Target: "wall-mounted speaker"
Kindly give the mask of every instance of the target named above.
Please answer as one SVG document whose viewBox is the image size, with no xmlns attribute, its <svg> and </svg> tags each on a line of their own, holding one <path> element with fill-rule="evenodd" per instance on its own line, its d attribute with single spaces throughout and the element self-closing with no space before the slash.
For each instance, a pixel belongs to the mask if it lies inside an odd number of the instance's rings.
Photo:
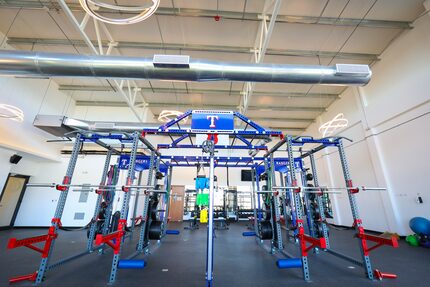
<svg viewBox="0 0 430 287">
<path fill-rule="evenodd" d="M 10 163 L 15 164 L 17 164 L 22 158 L 23 157 L 16 154 L 15 154 L 11 156 L 10 159 Z"/>
</svg>

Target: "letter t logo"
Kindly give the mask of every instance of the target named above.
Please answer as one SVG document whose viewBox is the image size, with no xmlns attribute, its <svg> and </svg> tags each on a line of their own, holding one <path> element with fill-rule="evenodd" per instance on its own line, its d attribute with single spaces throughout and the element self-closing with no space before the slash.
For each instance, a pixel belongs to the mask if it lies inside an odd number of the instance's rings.
<svg viewBox="0 0 430 287">
<path fill-rule="evenodd" d="M 214 115 L 209 115 L 208 117 L 207 115 L 207 120 L 210 120 L 211 122 L 210 126 L 208 127 L 213 128 L 217 127 L 215 125 L 215 119 L 218 120 L 219 118 L 218 116 Z"/>
</svg>

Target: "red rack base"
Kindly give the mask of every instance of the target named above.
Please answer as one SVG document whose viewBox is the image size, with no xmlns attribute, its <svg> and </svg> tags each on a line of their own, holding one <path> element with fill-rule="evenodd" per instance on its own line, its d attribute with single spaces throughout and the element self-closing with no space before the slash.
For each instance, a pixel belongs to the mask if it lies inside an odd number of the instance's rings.
<svg viewBox="0 0 430 287">
<path fill-rule="evenodd" d="M 37 275 L 37 270 L 36 272 L 26 275 L 19 276 L 9 279 L 9 283 L 15 283 L 25 281 L 29 281 L 33 282 L 36 281 Z"/>
</svg>

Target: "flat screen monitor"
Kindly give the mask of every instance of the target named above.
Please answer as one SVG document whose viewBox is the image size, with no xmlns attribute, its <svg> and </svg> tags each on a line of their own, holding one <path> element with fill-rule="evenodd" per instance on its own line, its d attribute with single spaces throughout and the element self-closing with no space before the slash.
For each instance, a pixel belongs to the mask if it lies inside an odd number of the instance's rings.
<svg viewBox="0 0 430 287">
<path fill-rule="evenodd" d="M 241 170 L 241 181 L 250 182 L 252 181 L 252 171 L 250 170 Z"/>
</svg>

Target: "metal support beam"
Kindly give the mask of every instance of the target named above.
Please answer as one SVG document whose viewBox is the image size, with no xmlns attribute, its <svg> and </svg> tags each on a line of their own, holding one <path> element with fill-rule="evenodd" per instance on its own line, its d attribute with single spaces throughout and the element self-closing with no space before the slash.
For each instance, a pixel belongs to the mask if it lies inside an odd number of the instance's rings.
<svg viewBox="0 0 430 287">
<path fill-rule="evenodd" d="M 397 21 L 370 19 L 362 19 L 329 17 L 307 16 L 283 15 L 278 15 L 276 22 L 281 23 L 307 24 L 312 25 L 356 26 L 372 28 L 405 29 L 412 29 L 412 23 L 407 21 Z M 177 7 L 178 8 L 159 7 L 155 14 L 159 15 L 181 17 L 191 17 L 208 18 L 212 20 L 214 16 L 219 16 L 224 20 L 249 21 L 261 21 L 261 13 L 231 11 L 187 8 Z M 40 9 L 47 9 L 57 11 L 61 8 L 54 1 L 46 0 L 17 0 L 15 1 L 4 1 L 0 2 L 0 7 L 7 8 Z M 72 11 L 82 12 L 82 9 L 78 3 L 67 2 Z M 105 13 L 112 13 L 112 10 L 108 10 L 100 9 Z M 127 12 L 126 14 L 130 14 L 134 12 Z"/>
<path fill-rule="evenodd" d="M 166 177 L 166 189 L 167 193 L 165 195 L 165 210 L 163 220 L 163 227 L 164 225 L 163 235 L 163 237 L 166 233 L 168 222 L 169 213 L 170 205 L 170 199 L 172 191 L 172 180 L 173 166 L 169 166 Z"/>
<path fill-rule="evenodd" d="M 363 267 L 367 277 L 371 280 L 373 280 L 374 276 L 369 255 L 367 251 L 367 243 L 365 238 L 360 238 L 357 236 L 358 243 L 363 263 Z M 353 219 L 354 220 L 353 225 L 357 234 L 364 230 L 361 219 L 359 213 L 358 207 L 355 194 L 349 189 L 347 191 Z M 353 185 L 346 156 L 342 140 L 339 140 L 338 149 L 340 159 L 344 176 L 346 186 L 350 188 Z"/>
<path fill-rule="evenodd" d="M 215 166 L 214 161 L 214 152 L 213 145 L 209 152 L 210 154 L 209 180 L 209 200 L 208 221 L 207 244 L 207 251 L 206 274 L 206 287 L 212 287 L 213 275 L 213 258 L 214 254 L 213 250 L 214 246 L 213 247 L 214 241 L 214 228 L 213 224 L 214 220 L 214 197 L 215 199 L 214 192 L 215 194 L 214 187 L 214 170 Z"/>
<path fill-rule="evenodd" d="M 263 12 L 260 29 L 254 44 L 255 50 L 255 63 L 263 63 L 264 59 L 267 49 L 274 27 L 276 20 L 282 1 L 283 0 L 266 0 L 264 7 Z M 250 102 L 255 88 L 255 82 L 246 82 L 243 89 L 242 94 L 241 104 L 239 110 L 242 114 L 246 114 Z M 273 5 L 273 9 L 270 17 L 270 21 L 267 26 L 267 21 L 269 18 L 267 14 L 269 5 L 269 1 Z"/>
<path fill-rule="evenodd" d="M 88 252 L 91 252 L 94 246 L 93 245 L 96 233 L 97 225 L 97 221 L 99 214 L 103 197 L 103 196 L 102 192 L 100 192 L 97 197 L 94 214 L 93 216 L 92 223 L 91 222 L 89 237 L 87 243 L 87 248 Z M 104 167 L 102 172 L 102 176 L 100 182 L 100 186 L 106 185 L 106 180 L 109 170 L 109 169 L 111 158 L 113 151 L 109 149 L 106 156 Z M 109 218 L 105 218 L 105 225 L 109 222 Z"/>
<path fill-rule="evenodd" d="M 233 110 L 237 109 L 237 105 L 207 105 L 203 104 L 199 105 L 178 103 L 179 104 L 171 103 L 147 103 L 148 108 L 158 108 L 163 109 L 168 108 L 183 109 L 187 110 L 191 108 L 196 109 L 218 109 L 222 110 L 225 109 L 229 110 Z M 247 110 L 260 111 L 258 110 L 273 111 L 297 111 L 318 112 L 320 113 L 325 111 L 325 108 L 317 107 L 296 107 L 262 106 L 249 106 Z M 86 101 L 76 101 L 76 106 L 100 106 L 123 107 L 127 106 L 122 102 L 112 102 L 108 101 L 104 102 Z"/>
<path fill-rule="evenodd" d="M 127 173 L 126 185 L 132 185 L 135 178 L 135 165 L 136 157 L 139 141 L 139 132 L 134 132 L 132 136 L 133 142 L 132 149 L 130 155 L 130 161 Z M 128 191 L 124 192 L 124 196 L 122 201 L 120 217 L 117 229 L 119 231 L 125 231 L 127 224 L 127 219 L 129 207 L 130 197 L 131 193 Z M 120 259 L 122 248 L 122 241 L 119 245 L 119 250 L 115 251 L 113 257 L 111 270 L 109 280 L 109 284 L 113 284 L 115 282 L 118 269 L 118 264 Z"/>
<path fill-rule="evenodd" d="M 115 48 L 122 49 L 128 48 L 131 49 L 154 50 L 162 49 L 168 51 L 179 51 L 186 52 L 193 51 L 204 52 L 225 53 L 244 54 L 255 55 L 255 48 L 251 47 L 226 46 L 212 45 L 187 44 L 165 43 L 139 42 L 124 41 L 120 41 L 115 43 Z M 330 51 L 294 50 L 288 49 L 274 49 L 266 48 L 266 55 L 275 56 L 304 57 L 310 57 L 329 58 L 362 60 L 369 63 L 374 61 L 378 61 L 379 59 L 377 54 L 358 53 L 353 53 Z M 76 46 L 85 47 L 86 43 L 82 40 L 70 39 L 32 38 L 11 37 L 6 41 L 10 45 L 27 45 L 31 46 L 35 45 L 52 46 Z M 104 49 L 109 49 L 112 45 L 112 41 L 107 41 L 102 39 L 94 41 L 91 42 L 95 46 L 101 44 Z"/>
<path fill-rule="evenodd" d="M 275 236 L 276 234 L 276 238 L 273 239 L 275 246 L 278 250 L 283 250 L 283 245 L 282 232 L 280 218 L 281 214 L 280 213 L 279 196 L 280 197 L 279 193 L 275 193 L 277 194 L 273 194 L 273 209 L 274 213 L 272 213 L 273 223 L 273 229 L 275 230 L 274 235 Z M 269 179 L 270 184 L 268 186 L 267 190 L 272 190 L 272 187 L 277 185 L 276 182 L 275 166 L 274 161 L 274 157 L 272 153 L 270 156 L 270 167 L 268 171 L 270 180 Z"/>
<path fill-rule="evenodd" d="M 268 121 L 272 122 L 273 121 L 277 122 L 278 121 L 289 122 L 302 123 L 306 123 L 311 124 L 309 123 L 315 122 L 315 120 L 311 118 L 277 118 L 259 117 L 248 117 L 251 119 L 258 122 L 263 121 Z"/>
<path fill-rule="evenodd" d="M 317 202 L 320 216 L 320 223 L 322 228 L 323 234 L 324 239 L 325 239 L 327 249 L 330 249 L 330 245 L 328 228 L 326 223 L 326 219 L 323 201 L 323 195 L 319 194 L 316 194 L 317 198 Z M 314 154 L 310 154 L 309 156 L 312 174 L 313 174 L 313 182 L 315 187 L 319 186 L 318 174 L 317 173 L 316 164 Z"/>
<path fill-rule="evenodd" d="M 241 90 L 210 89 L 190 89 L 192 88 L 185 89 L 177 88 L 173 89 L 171 88 L 143 87 L 139 87 L 143 92 L 148 93 L 164 93 L 169 94 L 173 93 L 182 94 L 206 94 L 210 95 L 217 94 L 240 94 Z M 289 92 L 263 91 L 255 91 L 253 96 L 262 96 L 296 98 L 296 97 L 317 98 L 323 98 L 338 99 L 339 95 L 336 93 L 311 93 Z M 101 92 L 105 91 L 108 92 L 115 91 L 112 87 L 108 86 L 75 85 L 59 85 L 59 90 L 66 91 L 94 91 Z"/>
<path fill-rule="evenodd" d="M 296 176 L 295 170 L 294 157 L 292 147 L 292 138 L 289 134 L 286 138 L 289 163 L 288 165 L 290 172 L 289 171 L 290 182 L 292 186 L 298 186 Z M 302 220 L 303 214 L 302 203 L 300 195 L 296 192 L 292 192 L 293 197 L 296 215 L 297 221 L 297 230 L 304 229 L 303 222 L 303 218 Z M 310 277 L 307 254 L 305 250 L 306 246 L 304 242 L 302 242 L 304 238 L 299 238 L 300 242 L 299 243 L 301 252 L 302 268 L 303 276 L 305 281 L 309 281 Z"/>
<path fill-rule="evenodd" d="M 306 130 L 306 128 L 296 127 L 291 127 L 283 125 L 280 125 L 276 126 L 270 126 L 267 128 L 274 130 L 282 130 L 295 131 L 302 132 Z"/>
<path fill-rule="evenodd" d="M 144 196 L 144 203 L 142 215 L 142 222 L 140 231 L 139 240 L 136 249 L 136 253 L 140 253 L 144 252 L 144 248 L 146 247 L 145 236 L 149 227 L 148 212 L 148 208 L 150 197 L 147 193 Z M 155 173 L 154 166 L 156 166 L 156 162 L 155 164 L 156 159 L 155 152 L 151 152 L 150 164 L 148 170 L 147 181 L 147 185 L 152 185 L 156 179 L 155 178 Z"/>
<path fill-rule="evenodd" d="M 94 45 L 84 30 L 87 25 L 88 18 L 84 16 L 84 20 L 80 24 L 64 0 L 57 0 L 58 4 L 64 12 L 70 21 L 72 25 L 82 38 L 86 45 L 89 47 L 93 54 L 100 55 L 104 54 L 102 42 L 101 41 L 100 26 L 103 28 L 104 34 L 108 37 L 110 41 L 109 47 L 106 54 L 107 56 L 111 52 L 114 45 L 114 41 L 112 37 L 104 23 L 99 24 L 97 20 L 93 19 L 94 24 L 97 38 L 98 50 Z M 143 122 L 142 118 L 134 105 L 136 101 L 137 93 L 140 92 L 136 82 L 127 80 L 122 80 L 118 82 L 118 80 L 106 80 L 112 87 L 112 85 L 116 88 L 116 92 L 124 99 L 139 122 Z M 123 89 L 125 83 L 128 91 L 126 93 Z M 141 101 L 145 102 L 142 95 L 141 94 Z"/>
<path fill-rule="evenodd" d="M 67 186 L 61 192 L 58 201 L 54 217 L 51 222 L 51 228 L 53 229 L 53 233 L 56 234 L 59 229 L 61 224 L 61 220 L 66 202 L 68 194 L 70 187 L 66 185 L 71 183 L 78 157 L 81 146 L 81 135 L 79 132 L 75 137 L 75 141 L 73 146 L 73 150 L 70 158 L 66 174 L 63 180 L 63 184 Z M 36 285 L 41 284 L 45 276 L 54 247 L 55 243 L 56 237 L 54 237 L 49 247 L 47 255 L 42 257 L 37 274 L 35 282 Z"/>
</svg>

